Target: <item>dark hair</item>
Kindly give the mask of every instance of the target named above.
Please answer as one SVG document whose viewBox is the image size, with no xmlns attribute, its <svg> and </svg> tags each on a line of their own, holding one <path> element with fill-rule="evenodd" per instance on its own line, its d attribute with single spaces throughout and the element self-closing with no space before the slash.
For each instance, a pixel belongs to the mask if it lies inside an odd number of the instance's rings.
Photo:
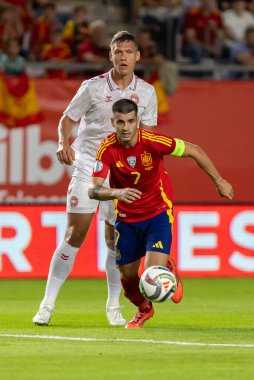
<svg viewBox="0 0 254 380">
<path fill-rule="evenodd" d="M 56 6 L 54 2 L 48 2 L 44 4 L 41 6 L 41 8 L 42 10 L 53 9 L 55 10 L 56 8 Z"/>
<path fill-rule="evenodd" d="M 254 26 L 250 26 L 246 28 L 245 32 L 245 36 L 247 36 L 252 33 L 254 32 Z"/>
<path fill-rule="evenodd" d="M 21 42 L 18 37 L 12 37 L 10 38 L 6 40 L 5 40 L 3 48 L 4 52 L 8 52 L 8 50 L 10 46 L 12 43 L 16 43 L 16 44 L 21 50 Z"/>
<path fill-rule="evenodd" d="M 110 46 L 111 46 L 117 42 L 119 42 L 132 41 L 136 47 L 137 48 L 138 48 L 138 44 L 137 44 L 135 36 L 131 33 L 127 31 L 118 31 L 113 37 L 111 41 Z"/>
<path fill-rule="evenodd" d="M 83 11 L 87 13 L 88 11 L 86 6 L 84 5 L 78 5 L 74 7 L 73 12 L 74 14 L 78 12 Z"/>
<path fill-rule="evenodd" d="M 120 99 L 113 104 L 112 108 L 113 114 L 117 113 L 127 114 L 133 111 L 134 111 L 137 116 L 138 112 L 138 108 L 136 103 L 129 99 Z"/>
</svg>

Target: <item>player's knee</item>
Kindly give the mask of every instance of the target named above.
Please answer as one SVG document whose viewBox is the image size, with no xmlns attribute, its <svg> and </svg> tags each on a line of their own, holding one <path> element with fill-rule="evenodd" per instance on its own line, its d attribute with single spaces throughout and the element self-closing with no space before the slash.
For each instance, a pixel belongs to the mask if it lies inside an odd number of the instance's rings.
<svg viewBox="0 0 254 380">
<path fill-rule="evenodd" d="M 120 275 L 121 279 L 125 280 L 129 280 L 135 278 L 137 275 L 138 274 L 135 268 L 133 267 L 134 268 L 124 265 L 123 266 L 119 266 Z"/>
<path fill-rule="evenodd" d="M 67 228 L 65 235 L 65 241 L 72 246 L 76 247 L 80 247 L 84 240 L 86 235 L 84 231 L 76 226 L 72 225 Z"/>
</svg>

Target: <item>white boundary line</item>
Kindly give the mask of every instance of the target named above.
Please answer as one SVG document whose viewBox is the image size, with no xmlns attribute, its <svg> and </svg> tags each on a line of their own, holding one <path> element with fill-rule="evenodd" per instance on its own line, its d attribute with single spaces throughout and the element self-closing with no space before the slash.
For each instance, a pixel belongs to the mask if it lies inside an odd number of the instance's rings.
<svg viewBox="0 0 254 380">
<path fill-rule="evenodd" d="M 231 347 L 250 348 L 254 348 L 254 344 L 248 344 L 214 343 L 210 343 L 202 342 L 204 343 L 194 342 L 185 342 L 156 340 L 142 339 L 130 339 L 118 338 L 114 339 L 100 338 L 92 338 L 70 337 L 64 336 L 42 335 L 38 335 L 16 334 L 0 334 L 0 337 L 22 338 L 35 339 L 58 340 L 72 341 L 93 342 L 115 342 L 138 343 L 161 344 L 169 345 L 192 346 L 197 346 L 220 347 Z"/>
</svg>

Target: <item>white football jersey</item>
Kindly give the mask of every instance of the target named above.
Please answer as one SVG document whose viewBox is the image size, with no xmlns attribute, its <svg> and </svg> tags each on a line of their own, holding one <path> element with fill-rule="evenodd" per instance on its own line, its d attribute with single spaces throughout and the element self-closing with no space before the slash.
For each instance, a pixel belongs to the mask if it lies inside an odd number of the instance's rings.
<svg viewBox="0 0 254 380">
<path fill-rule="evenodd" d="M 111 71 L 104 74 L 90 79 L 83 82 L 69 105 L 63 113 L 69 117 L 73 121 L 80 121 L 78 135 L 72 145 L 75 152 L 75 160 L 73 164 L 78 169 L 79 175 L 81 171 L 85 179 L 90 179 L 94 165 L 97 149 L 101 141 L 108 135 L 114 131 L 111 121 L 113 103 L 120 99 L 125 98 L 130 99 L 136 102 L 138 106 L 138 112 L 143 124 L 149 126 L 153 126 L 157 124 L 157 99 L 154 87 L 143 80 L 134 75 L 132 81 L 128 87 L 123 90 L 116 85 L 112 79 Z"/>
<path fill-rule="evenodd" d="M 222 11 L 222 15 L 223 21 L 225 26 L 231 30 L 235 39 L 240 42 L 244 40 L 245 32 L 248 27 L 254 26 L 254 18 L 252 14 L 248 11 L 243 11 L 239 16 L 233 9 L 229 9 L 223 12 Z M 227 43 L 228 41 L 231 46 L 235 42 L 227 38 Z"/>
</svg>

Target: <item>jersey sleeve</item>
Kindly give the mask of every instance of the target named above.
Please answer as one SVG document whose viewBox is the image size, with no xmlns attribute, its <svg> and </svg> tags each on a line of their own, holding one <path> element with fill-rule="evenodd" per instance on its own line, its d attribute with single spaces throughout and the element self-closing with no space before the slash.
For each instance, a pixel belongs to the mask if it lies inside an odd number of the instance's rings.
<svg viewBox="0 0 254 380">
<path fill-rule="evenodd" d="M 91 96 L 90 94 L 88 81 L 84 81 L 79 88 L 77 92 L 63 113 L 63 114 L 68 116 L 71 120 L 78 122 L 84 114 L 91 108 Z"/>
<path fill-rule="evenodd" d="M 96 159 L 92 175 L 92 177 L 98 177 L 105 178 L 107 177 L 110 165 L 110 162 L 108 158 L 108 152 L 104 142 L 102 142 L 99 147 L 97 151 Z"/>
<path fill-rule="evenodd" d="M 183 155 L 185 148 L 185 144 L 183 140 L 176 138 L 161 135 L 156 139 L 159 144 L 158 148 L 157 148 L 161 155 L 168 155 L 180 157 Z"/>
<path fill-rule="evenodd" d="M 185 144 L 183 140 L 164 135 L 146 130 L 142 129 L 142 136 L 143 140 L 149 141 L 150 145 L 152 146 L 154 150 L 162 156 L 165 155 L 169 155 L 181 157 L 183 155 L 185 148 Z"/>
<path fill-rule="evenodd" d="M 185 150 L 185 144 L 183 140 L 176 138 L 174 138 L 175 142 L 175 147 L 172 153 L 170 154 L 173 156 L 181 157 L 183 154 Z"/>
<path fill-rule="evenodd" d="M 156 126 L 157 124 L 157 109 L 158 107 L 157 102 L 157 98 L 155 90 L 153 86 L 151 86 L 152 89 L 149 97 L 147 105 L 144 111 L 141 116 L 141 122 L 146 126 Z"/>
</svg>

